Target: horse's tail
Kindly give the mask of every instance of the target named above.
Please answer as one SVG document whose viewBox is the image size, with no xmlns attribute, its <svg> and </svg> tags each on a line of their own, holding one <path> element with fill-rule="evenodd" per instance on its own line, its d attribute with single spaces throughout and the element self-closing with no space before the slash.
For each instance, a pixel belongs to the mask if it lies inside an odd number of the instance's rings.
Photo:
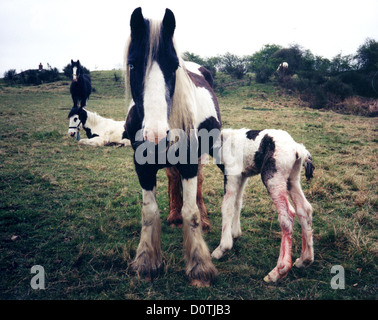
<svg viewBox="0 0 378 320">
<path fill-rule="evenodd" d="M 312 157 L 309 151 L 301 144 L 297 144 L 297 154 L 298 158 L 302 159 L 304 167 L 305 167 L 305 175 L 307 180 L 310 180 L 312 177 L 313 179 L 313 173 L 315 169 L 315 165 L 314 167 L 312 160 Z"/>
</svg>

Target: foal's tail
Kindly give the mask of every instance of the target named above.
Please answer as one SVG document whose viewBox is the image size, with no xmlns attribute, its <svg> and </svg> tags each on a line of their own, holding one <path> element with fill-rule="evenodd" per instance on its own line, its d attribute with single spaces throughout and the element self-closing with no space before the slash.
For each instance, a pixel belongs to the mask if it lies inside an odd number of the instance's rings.
<svg viewBox="0 0 378 320">
<path fill-rule="evenodd" d="M 315 166 L 313 165 L 312 158 L 311 154 L 308 151 L 302 144 L 298 144 L 297 147 L 297 152 L 298 158 L 300 158 L 303 162 L 303 164 L 305 168 L 305 175 L 307 180 L 310 180 L 312 177 L 313 179 L 313 173 L 315 169 Z"/>
</svg>

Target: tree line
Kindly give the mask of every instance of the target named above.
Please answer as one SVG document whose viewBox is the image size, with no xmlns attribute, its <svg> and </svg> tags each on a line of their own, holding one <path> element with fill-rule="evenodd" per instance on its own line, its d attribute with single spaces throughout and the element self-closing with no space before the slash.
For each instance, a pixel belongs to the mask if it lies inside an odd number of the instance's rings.
<svg viewBox="0 0 378 320">
<path fill-rule="evenodd" d="M 45 83 L 53 82 L 66 79 L 72 79 L 72 70 L 70 62 L 63 69 L 63 76 L 56 67 L 52 67 L 48 63 L 46 69 L 31 69 L 17 73 L 15 69 L 10 69 L 4 73 L 4 80 L 9 84 L 34 85 L 39 85 Z M 88 68 L 83 67 L 83 72 L 87 74 L 91 73 Z"/>
<path fill-rule="evenodd" d="M 254 54 L 241 57 L 231 53 L 204 58 L 194 53 L 184 52 L 184 59 L 195 62 L 209 69 L 216 81 L 218 72 L 226 74 L 237 80 L 242 80 L 247 74 L 250 80 L 251 75 L 255 77 L 255 81 L 259 83 L 273 82 L 285 89 L 299 91 L 302 97 L 310 102 L 310 106 L 314 108 L 322 108 L 331 102 L 336 103 L 350 96 L 357 95 L 370 98 L 378 98 L 378 41 L 367 38 L 354 55 L 342 55 L 341 53 L 330 59 L 315 55 L 310 51 L 295 44 L 286 48 L 275 44 L 267 44 Z M 69 63 L 63 68 L 63 79 L 57 68 L 53 68 L 48 64 L 47 69 L 39 70 L 29 70 L 16 74 L 16 70 L 12 69 L 4 72 L 4 80 L 10 84 L 38 85 L 42 83 L 62 80 L 66 77 L 71 80 L 73 74 Z M 287 62 L 289 66 L 285 72 L 277 72 L 277 67 L 283 62 Z M 89 73 L 88 69 L 84 68 L 84 72 Z"/>
<path fill-rule="evenodd" d="M 254 74 L 256 82 L 261 83 L 274 82 L 286 89 L 299 91 L 309 99 L 313 108 L 321 108 L 331 100 L 341 100 L 353 95 L 376 98 L 378 97 L 378 42 L 368 38 L 358 49 L 355 55 L 342 55 L 341 53 L 330 59 L 315 55 L 309 50 L 304 49 L 298 45 L 292 45 L 286 48 L 279 45 L 271 44 L 264 45 L 262 49 L 251 55 L 241 57 L 231 53 L 208 58 L 203 58 L 193 53 L 185 52 L 184 59 L 198 63 L 210 70 L 215 78 L 218 72 L 226 73 L 236 79 L 242 79 L 248 74 Z M 285 72 L 276 72 L 281 62 L 287 62 L 289 66 Z"/>
</svg>

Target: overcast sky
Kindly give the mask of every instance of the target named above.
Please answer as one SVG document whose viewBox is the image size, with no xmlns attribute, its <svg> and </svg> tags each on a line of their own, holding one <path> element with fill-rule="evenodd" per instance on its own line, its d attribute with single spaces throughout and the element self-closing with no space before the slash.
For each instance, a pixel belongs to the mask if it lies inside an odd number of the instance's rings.
<svg viewBox="0 0 378 320">
<path fill-rule="evenodd" d="M 73 59 L 78 59 L 90 70 L 106 70 L 122 67 L 124 47 L 130 32 L 129 26 L 130 16 L 134 8 L 141 6 L 145 17 L 162 19 L 166 7 L 173 11 L 176 17 L 176 42 L 180 51 L 189 51 L 207 57 L 230 52 L 239 55 L 249 55 L 259 50 L 266 44 L 278 44 L 285 47 L 295 43 L 317 55 L 331 59 L 338 54 L 354 54 L 367 37 L 378 40 L 378 0 L 257 0 L 230 0 L 226 1 L 198 0 L 183 1 L 179 0 L 87 0 L 0 0 L 0 77 L 8 69 L 24 70 L 37 68 L 40 62 L 45 66 L 50 65 L 60 70 Z"/>
</svg>

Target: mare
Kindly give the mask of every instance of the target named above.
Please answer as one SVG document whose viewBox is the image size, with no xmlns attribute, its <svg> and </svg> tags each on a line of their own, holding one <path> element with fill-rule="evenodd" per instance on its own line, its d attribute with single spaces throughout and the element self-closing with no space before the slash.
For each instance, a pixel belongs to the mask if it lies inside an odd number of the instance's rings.
<svg viewBox="0 0 378 320">
<path fill-rule="evenodd" d="M 92 90 L 91 83 L 91 79 L 89 75 L 83 73 L 83 68 L 78 59 L 75 63 L 71 58 L 71 64 L 73 79 L 70 88 L 70 92 L 72 97 L 73 103 L 73 107 L 85 107 L 86 105 Z"/>
<path fill-rule="evenodd" d="M 182 206 L 181 213 L 183 221 L 184 247 L 186 262 L 186 273 L 192 285 L 199 286 L 208 286 L 216 277 L 217 271 L 211 260 L 210 252 L 203 238 L 201 226 L 201 215 L 196 202 L 197 190 L 198 158 L 203 154 L 212 154 L 214 145 L 220 138 L 221 121 L 218 103 L 208 79 L 209 72 L 196 64 L 184 62 L 178 54 L 173 37 L 176 25 L 176 21 L 173 12 L 167 8 L 162 22 L 144 18 L 140 7 L 133 11 L 130 19 L 131 35 L 127 44 L 125 53 L 126 73 L 126 91 L 131 93 L 132 98 L 126 120 L 124 136 L 128 137 L 134 150 L 134 160 L 135 168 L 142 190 L 143 201 L 142 214 L 142 227 L 140 240 L 135 257 L 131 265 L 138 276 L 149 279 L 155 276 L 162 265 L 161 242 L 160 232 L 161 226 L 158 205 L 156 201 L 156 177 L 158 169 L 175 166 L 179 172 L 182 188 Z"/>
</svg>

